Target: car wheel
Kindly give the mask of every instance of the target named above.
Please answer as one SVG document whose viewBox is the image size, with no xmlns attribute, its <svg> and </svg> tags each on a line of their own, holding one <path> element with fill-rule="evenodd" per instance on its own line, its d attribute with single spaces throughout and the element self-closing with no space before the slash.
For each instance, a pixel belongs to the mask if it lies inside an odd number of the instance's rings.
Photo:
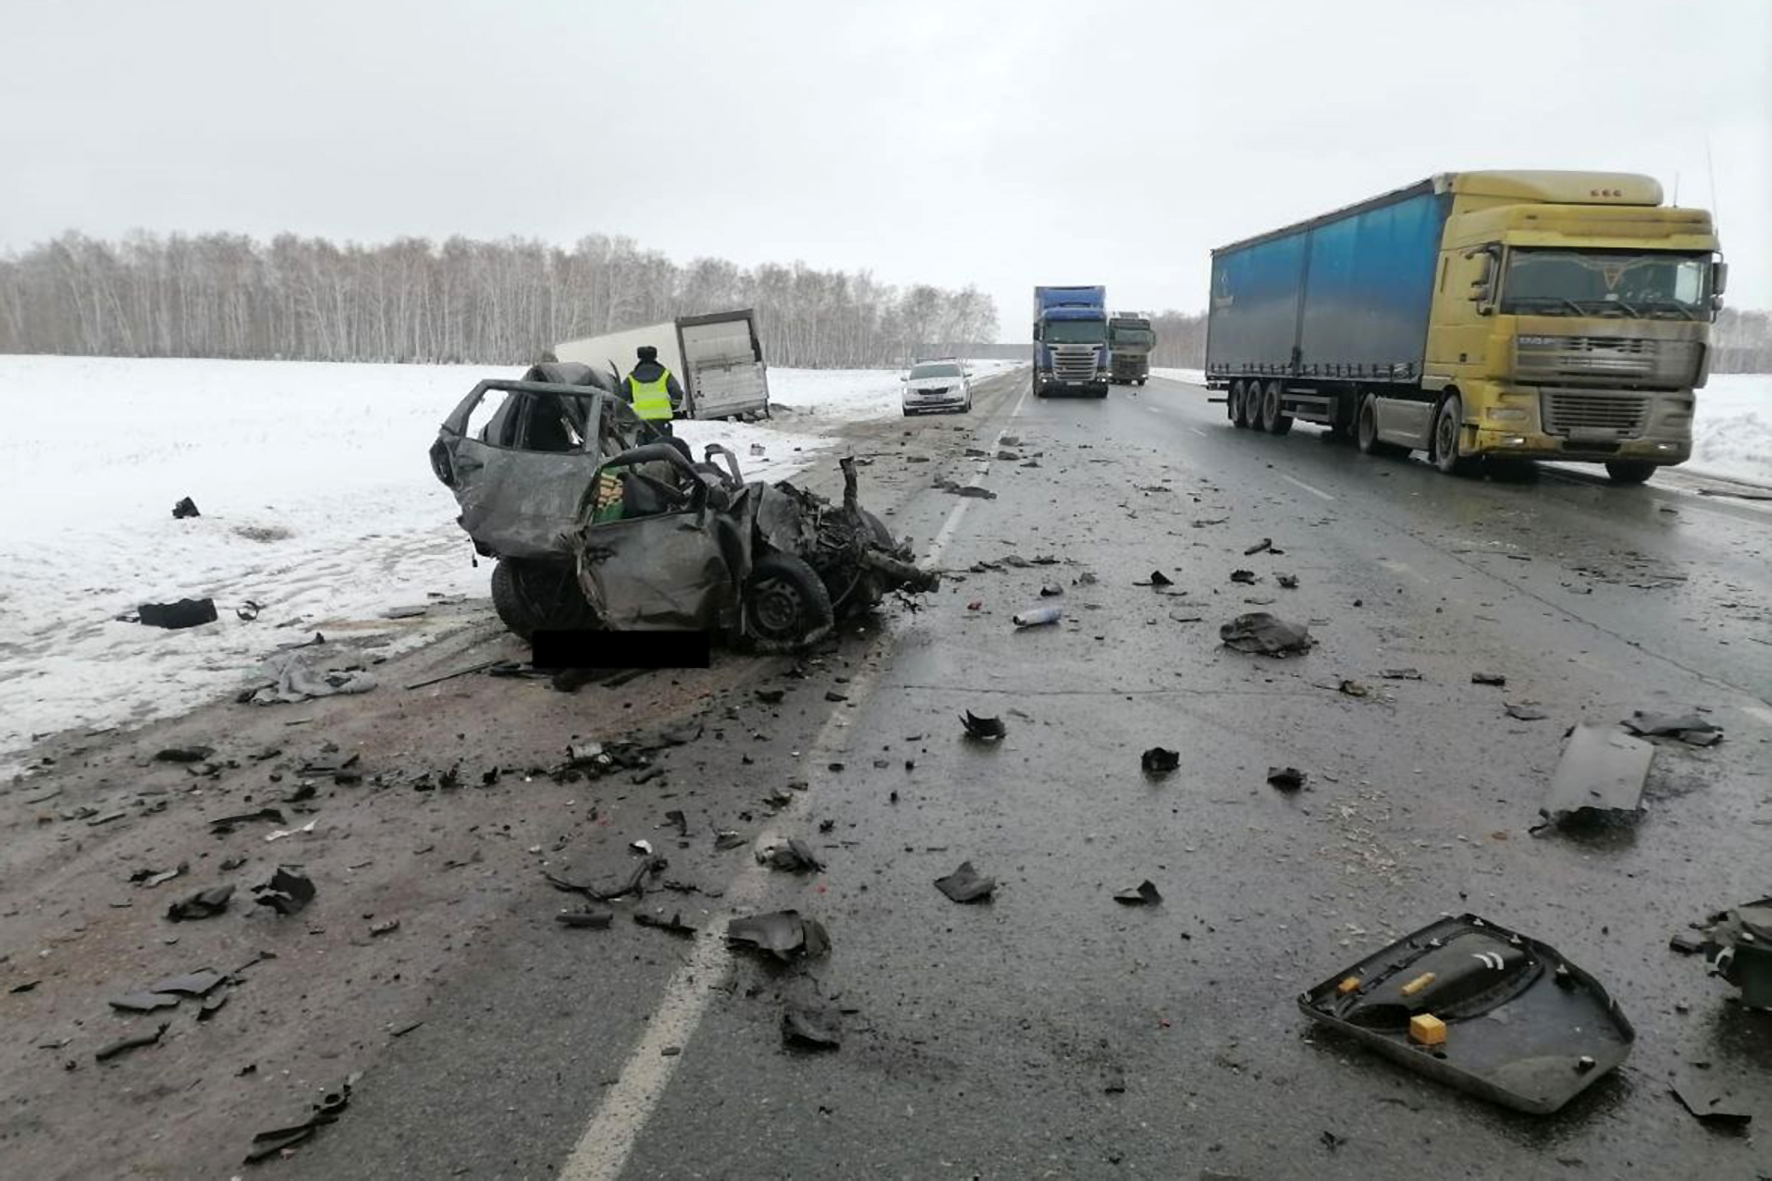
<svg viewBox="0 0 1772 1181">
<path fill-rule="evenodd" d="M 576 567 L 568 563 L 533 562 L 502 559 L 495 566 L 491 580 L 491 593 L 496 613 L 508 629 L 526 641 L 538 630 L 578 630 L 596 627 L 599 622 L 577 581 Z"/>
<path fill-rule="evenodd" d="M 1455 392 L 1444 399 L 1436 416 L 1433 437 L 1433 462 L 1438 470 L 1448 475 L 1460 475 L 1468 473 L 1474 464 L 1471 458 L 1461 454 L 1460 449 L 1463 421 L 1461 397 Z"/>
<path fill-rule="evenodd" d="M 1619 460 L 1606 462 L 1605 466 L 1611 481 L 1620 484 L 1640 484 L 1646 482 L 1654 473 L 1658 465 L 1643 461 Z"/>
<path fill-rule="evenodd" d="M 758 559 L 744 588 L 741 614 L 744 630 L 756 650 L 767 653 L 791 652 L 825 637 L 834 625 L 834 613 L 828 589 L 813 569 L 799 557 L 774 552 Z"/>
</svg>

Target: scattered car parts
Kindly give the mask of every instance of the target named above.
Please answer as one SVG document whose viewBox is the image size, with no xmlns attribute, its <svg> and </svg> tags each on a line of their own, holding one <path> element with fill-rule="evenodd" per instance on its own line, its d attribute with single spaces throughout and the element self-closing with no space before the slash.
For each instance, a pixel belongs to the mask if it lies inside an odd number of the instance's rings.
<svg viewBox="0 0 1772 1181">
<path fill-rule="evenodd" d="M 1606 815 L 1634 817 L 1641 812 L 1641 797 L 1654 749 L 1649 743 L 1607 727 L 1579 725 L 1572 730 L 1540 811 L 1548 824 L 1586 823 Z"/>
<path fill-rule="evenodd" d="M 1221 641 L 1227 646 L 1242 652 L 1283 658 L 1295 654 L 1308 653 L 1315 642 L 1305 626 L 1288 623 L 1264 611 L 1239 615 L 1220 629 Z"/>
<path fill-rule="evenodd" d="M 935 881 L 936 887 L 951 900 L 957 903 L 971 903 L 988 900 L 994 892 L 996 881 L 993 877 L 979 875 L 969 860 L 961 863 L 955 871 Z"/>
</svg>

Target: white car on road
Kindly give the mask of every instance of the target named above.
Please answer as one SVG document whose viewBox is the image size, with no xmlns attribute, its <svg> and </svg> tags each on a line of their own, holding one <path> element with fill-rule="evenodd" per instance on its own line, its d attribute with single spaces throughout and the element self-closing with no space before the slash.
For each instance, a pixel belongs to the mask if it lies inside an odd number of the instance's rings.
<svg viewBox="0 0 1772 1181">
<path fill-rule="evenodd" d="M 948 359 L 944 360 L 917 362 L 901 380 L 905 383 L 902 398 L 903 413 L 907 416 L 919 413 L 947 411 L 961 413 L 969 412 L 972 405 L 970 376 L 960 361 Z"/>
</svg>

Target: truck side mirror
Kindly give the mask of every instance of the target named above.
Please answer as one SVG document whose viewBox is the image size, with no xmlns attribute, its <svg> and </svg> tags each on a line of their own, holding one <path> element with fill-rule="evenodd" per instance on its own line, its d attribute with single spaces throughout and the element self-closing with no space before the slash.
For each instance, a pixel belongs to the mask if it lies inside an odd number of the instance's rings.
<svg viewBox="0 0 1772 1181">
<path fill-rule="evenodd" d="M 1712 266 L 1712 294 L 1719 297 L 1726 292 L 1728 273 L 1728 263 L 1718 259 Z"/>
<path fill-rule="evenodd" d="M 1476 311 L 1481 315 L 1492 314 L 1496 279 L 1496 254 L 1492 247 L 1485 246 L 1465 253 L 1465 259 L 1481 258 L 1477 277 L 1471 281 L 1469 299 L 1477 304 Z"/>
</svg>

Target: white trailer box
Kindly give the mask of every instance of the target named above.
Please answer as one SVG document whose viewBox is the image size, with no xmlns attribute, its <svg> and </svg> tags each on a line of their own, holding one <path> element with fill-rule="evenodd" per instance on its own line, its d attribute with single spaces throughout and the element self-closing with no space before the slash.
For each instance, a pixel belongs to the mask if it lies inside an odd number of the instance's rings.
<svg viewBox="0 0 1772 1181">
<path fill-rule="evenodd" d="M 637 362 L 637 348 L 647 345 L 657 348 L 659 361 L 677 377 L 685 392 L 685 416 L 699 419 L 768 417 L 769 405 L 766 369 L 751 309 L 680 318 L 673 321 L 560 343 L 553 351 L 557 360 L 579 362 L 624 378 Z"/>
</svg>

